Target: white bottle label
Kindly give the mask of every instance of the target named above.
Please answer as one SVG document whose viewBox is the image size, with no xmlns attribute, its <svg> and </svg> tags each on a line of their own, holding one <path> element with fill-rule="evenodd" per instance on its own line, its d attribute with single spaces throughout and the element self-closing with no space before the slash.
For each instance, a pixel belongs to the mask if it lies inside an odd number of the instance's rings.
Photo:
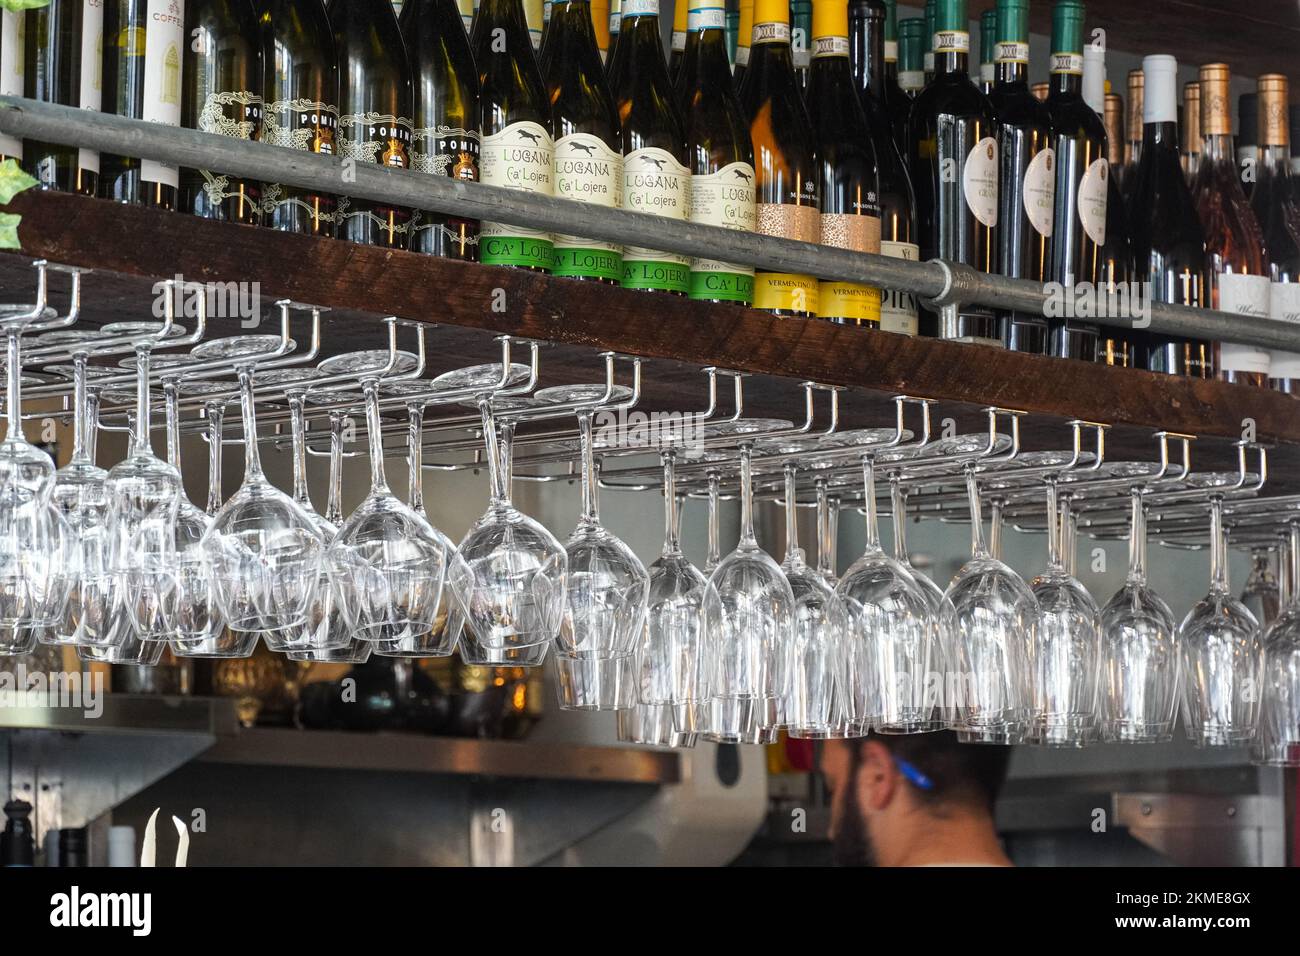
<svg viewBox="0 0 1300 956">
<path fill-rule="evenodd" d="M 973 147 L 966 158 L 963 170 L 963 191 L 968 207 L 979 222 L 988 227 L 996 227 L 998 219 L 998 152 L 995 140 L 991 137 L 984 137 Z"/>
<path fill-rule="evenodd" d="M 24 59 L 23 28 L 26 16 L 25 12 L 16 12 L 5 10 L 0 13 L 0 94 L 20 97 L 24 96 Z M 0 134 L 0 153 L 18 160 L 22 159 L 22 141 L 14 137 Z"/>
<path fill-rule="evenodd" d="M 556 141 L 554 151 L 554 196 L 608 208 L 619 208 L 623 175 L 623 157 L 598 137 L 588 133 L 573 133 Z M 556 235 L 554 239 L 555 248 L 575 248 L 598 249 L 615 252 L 619 251 L 619 245 L 572 237 Z"/>
<path fill-rule="evenodd" d="M 910 292 L 881 288 L 881 330 L 914 336 L 918 334 L 919 328 L 916 296 Z M 904 259 L 910 261 L 919 261 L 919 247 L 915 244 L 890 241 L 882 241 L 880 245 L 881 254 L 888 257 Z"/>
<path fill-rule="evenodd" d="M 144 83 L 142 119 L 175 127 L 180 125 L 184 32 L 184 0 L 148 0 L 147 8 Z M 141 176 L 144 181 L 177 187 L 179 179 L 177 166 L 150 160 L 141 160 Z"/>
<path fill-rule="evenodd" d="M 982 83 L 987 84 L 993 84 L 995 80 L 995 67 L 992 62 L 980 63 L 980 78 Z"/>
<path fill-rule="evenodd" d="M 480 183 L 547 195 L 553 195 L 554 147 L 550 134 L 539 124 L 528 120 L 509 124 L 503 130 L 482 138 L 480 158 Z M 544 231 L 497 223 L 483 222 L 480 228 L 481 236 L 518 236 L 538 238 L 550 238 Z"/>
<path fill-rule="evenodd" d="M 621 7 L 621 13 L 623 17 L 640 16 L 659 16 L 659 0 L 624 0 Z"/>
<path fill-rule="evenodd" d="M 1269 314 L 1271 318 L 1295 324 L 1300 335 L 1300 283 L 1271 283 Z M 1270 376 L 1276 379 L 1300 379 L 1300 352 L 1294 353 L 1275 351 L 1270 353 Z"/>
<path fill-rule="evenodd" d="M 885 40 L 884 45 L 884 59 L 886 63 L 897 62 L 899 49 L 898 46 L 898 41 Z"/>
<path fill-rule="evenodd" d="M 1259 317 L 1268 317 L 1270 309 L 1270 282 L 1267 277 L 1227 273 L 1220 273 L 1216 277 L 1219 295 L 1218 306 L 1221 311 Z M 1270 355 L 1268 351 L 1251 346 L 1225 342 L 1220 345 L 1220 368 L 1224 371 L 1268 374 L 1270 366 Z"/>
<path fill-rule="evenodd" d="M 750 47 L 746 45 L 742 46 L 738 44 L 735 54 L 735 66 L 740 67 L 747 67 L 749 61 L 750 51 Z"/>
<path fill-rule="evenodd" d="M 103 0 L 85 0 L 83 7 L 83 19 L 80 54 L 81 74 L 78 106 L 83 109 L 98 111 L 102 108 L 102 66 Z M 100 168 L 98 152 L 82 148 L 79 152 L 79 167 L 87 172 L 98 173 Z"/>
<path fill-rule="evenodd" d="M 711 174 L 691 176 L 690 182 L 689 222 L 749 232 L 754 232 L 757 227 L 755 172 L 752 166 L 746 163 L 734 162 Z M 754 267 L 707 260 L 695 260 L 692 264 L 692 272 L 721 272 L 754 275 Z"/>
<path fill-rule="evenodd" d="M 711 7 L 693 7 L 688 14 L 688 31 L 695 32 L 710 29 L 725 29 L 725 8 L 721 6 Z"/>
<path fill-rule="evenodd" d="M 1056 168 L 1054 149 L 1044 148 L 1037 153 L 1026 169 L 1023 188 L 1023 203 L 1026 215 L 1032 227 L 1042 236 L 1050 238 L 1053 233 L 1055 178 Z"/>
<path fill-rule="evenodd" d="M 1098 246 L 1104 246 L 1106 239 L 1106 227 L 1108 192 L 1108 183 L 1110 172 L 1107 160 L 1098 158 L 1088 168 L 1081 179 L 1078 192 L 1078 214 L 1082 225 L 1089 238 Z"/>
<path fill-rule="evenodd" d="M 687 36 L 685 31 L 673 31 L 671 35 L 671 51 L 677 53 L 682 53 L 685 49 Z"/>
<path fill-rule="evenodd" d="M 668 151 L 655 147 L 646 147 L 625 154 L 623 164 L 623 208 L 630 211 L 651 214 L 684 221 L 688 219 L 690 210 L 690 172 Z M 653 250 L 628 246 L 625 251 L 625 259 L 670 262 L 687 264 L 688 258 Z"/>
</svg>

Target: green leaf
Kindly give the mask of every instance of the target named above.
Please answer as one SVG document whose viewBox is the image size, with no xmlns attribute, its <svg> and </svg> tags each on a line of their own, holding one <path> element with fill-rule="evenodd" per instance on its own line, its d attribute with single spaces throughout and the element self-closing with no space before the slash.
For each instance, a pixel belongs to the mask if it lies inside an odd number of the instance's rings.
<svg viewBox="0 0 1300 956">
<path fill-rule="evenodd" d="M 21 170 L 16 161 L 11 158 L 0 164 L 0 204 L 7 204 L 19 193 L 37 184 L 37 180 Z"/>
<path fill-rule="evenodd" d="M 17 12 L 30 9 L 40 8 L 49 4 L 50 0 L 0 0 L 0 8 L 13 12 Z"/>
<path fill-rule="evenodd" d="M 18 236 L 18 227 L 22 218 L 19 214 L 0 212 L 0 249 L 17 249 L 21 246 Z"/>
</svg>

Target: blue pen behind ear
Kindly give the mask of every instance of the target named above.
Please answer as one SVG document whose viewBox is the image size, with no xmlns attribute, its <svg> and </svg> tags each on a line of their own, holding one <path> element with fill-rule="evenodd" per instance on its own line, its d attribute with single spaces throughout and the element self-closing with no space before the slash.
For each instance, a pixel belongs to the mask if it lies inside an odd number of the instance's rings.
<svg viewBox="0 0 1300 956">
<path fill-rule="evenodd" d="M 894 761 L 900 772 L 910 783 L 922 790 L 930 791 L 934 789 L 933 781 L 913 764 L 901 758 L 895 757 Z"/>
</svg>

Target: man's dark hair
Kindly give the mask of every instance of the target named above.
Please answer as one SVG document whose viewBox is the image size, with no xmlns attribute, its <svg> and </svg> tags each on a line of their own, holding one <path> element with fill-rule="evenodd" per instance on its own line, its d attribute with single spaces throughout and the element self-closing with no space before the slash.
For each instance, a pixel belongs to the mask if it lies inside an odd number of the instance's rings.
<svg viewBox="0 0 1300 956">
<path fill-rule="evenodd" d="M 931 786 L 927 788 L 910 779 L 908 783 L 919 800 L 932 806 L 937 811 L 946 806 L 964 806 L 992 812 L 1007 774 L 1011 748 L 1006 746 L 961 743 L 951 730 L 927 733 L 907 734 L 871 734 L 867 739 L 884 745 L 897 760 L 904 761 L 925 777 Z M 860 760 L 861 747 L 861 741 L 854 750 L 854 771 Z"/>
</svg>

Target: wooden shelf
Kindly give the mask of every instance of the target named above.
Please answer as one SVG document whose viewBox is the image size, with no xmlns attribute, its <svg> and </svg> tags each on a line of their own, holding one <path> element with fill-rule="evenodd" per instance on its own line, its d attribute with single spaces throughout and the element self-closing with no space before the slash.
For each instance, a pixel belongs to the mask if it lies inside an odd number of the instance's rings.
<svg viewBox="0 0 1300 956">
<path fill-rule="evenodd" d="M 1218 440 L 1198 442 L 1193 465 L 1199 469 L 1229 466 L 1245 420 L 1254 420 L 1261 442 L 1300 443 L 1300 404 L 1290 396 L 1213 381 L 1198 381 L 810 321 L 784 320 L 744 308 L 703 304 L 673 297 L 240 226 L 75 196 L 49 193 L 20 195 L 9 208 L 22 214 L 22 254 L 0 255 L 0 278 L 7 299 L 20 300 L 30 287 L 29 257 L 95 268 L 83 285 L 84 309 L 90 323 L 149 315 L 155 281 L 180 275 L 188 281 L 259 283 L 264 307 L 283 297 L 332 307 L 324 329 L 324 354 L 383 344 L 377 317 L 390 314 L 440 325 L 430 340 L 430 374 L 498 356 L 492 335 L 505 333 L 556 343 L 543 353 L 543 385 L 592 380 L 601 376 L 597 350 L 610 350 L 655 360 L 646 363 L 644 408 L 686 411 L 703 407 L 706 392 L 698 368 L 709 364 L 755 374 L 746 387 L 746 414 L 792 416 L 801 413 L 799 383 L 808 380 L 850 388 L 841 405 L 844 427 L 892 422 L 890 398 L 900 392 L 939 401 L 938 418 L 953 417 L 961 428 L 982 426 L 981 408 L 991 404 L 1031 412 L 1024 429 L 1027 447 L 1063 447 L 1069 438 L 1063 422 L 1076 418 L 1113 424 L 1109 449 L 1114 457 L 1153 457 L 1152 431 L 1166 429 Z M 1300 449 L 1278 449 L 1270 490 L 1284 490 L 1300 459 Z M 235 319 L 216 319 L 214 335 L 237 333 Z"/>
</svg>

